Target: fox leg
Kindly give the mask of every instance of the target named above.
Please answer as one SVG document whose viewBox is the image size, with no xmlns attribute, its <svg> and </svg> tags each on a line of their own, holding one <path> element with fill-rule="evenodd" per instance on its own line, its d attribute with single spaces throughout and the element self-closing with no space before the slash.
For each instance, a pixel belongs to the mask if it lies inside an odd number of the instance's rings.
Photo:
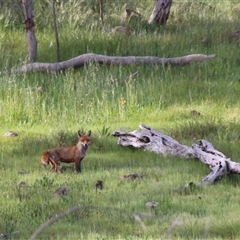
<svg viewBox="0 0 240 240">
<path fill-rule="evenodd" d="M 49 161 L 51 165 L 50 171 L 53 170 L 55 170 L 58 174 L 58 167 L 59 163 L 55 161 L 51 158 L 49 160 L 51 161 Z"/>
<path fill-rule="evenodd" d="M 52 161 L 49 161 L 51 167 L 50 170 L 51 172 L 54 168 L 54 165 Z"/>
<path fill-rule="evenodd" d="M 76 172 L 81 172 L 81 160 L 79 159 L 75 159 L 75 168 Z"/>
<path fill-rule="evenodd" d="M 54 169 L 56 172 L 57 174 L 59 171 L 59 163 L 54 162 Z"/>
</svg>

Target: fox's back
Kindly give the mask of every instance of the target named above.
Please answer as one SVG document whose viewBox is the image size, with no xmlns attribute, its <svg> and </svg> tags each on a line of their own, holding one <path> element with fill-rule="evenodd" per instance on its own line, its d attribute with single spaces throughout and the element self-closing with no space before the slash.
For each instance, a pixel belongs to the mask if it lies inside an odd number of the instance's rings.
<svg viewBox="0 0 240 240">
<path fill-rule="evenodd" d="M 61 159 L 65 159 L 68 160 L 73 159 L 79 155 L 79 151 L 76 150 L 79 150 L 75 147 L 77 146 L 73 146 L 69 147 L 55 148 L 50 150 L 52 155 L 56 157 Z"/>
<path fill-rule="evenodd" d="M 52 155 L 54 155 L 59 158 L 68 160 L 76 158 L 83 158 L 86 154 L 88 147 L 90 143 L 90 137 L 87 135 L 82 135 L 79 139 L 77 145 L 68 147 L 61 147 L 48 150 L 51 151 Z"/>
</svg>

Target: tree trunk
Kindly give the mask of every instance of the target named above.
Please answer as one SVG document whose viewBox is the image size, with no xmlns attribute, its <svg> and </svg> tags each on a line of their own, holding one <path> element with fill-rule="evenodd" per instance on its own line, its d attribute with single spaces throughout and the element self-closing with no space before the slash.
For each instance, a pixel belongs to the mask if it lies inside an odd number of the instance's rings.
<svg viewBox="0 0 240 240">
<path fill-rule="evenodd" d="M 27 57 L 29 61 L 33 62 L 36 60 L 37 54 L 37 41 L 35 36 L 34 27 L 35 26 L 34 21 L 33 7 L 32 0 L 22 0 L 23 8 L 24 8 L 25 20 L 25 25 L 26 33 L 28 44 L 28 55 Z"/>
<path fill-rule="evenodd" d="M 56 0 L 52 0 L 52 11 L 53 15 L 54 29 L 55 34 L 56 46 L 57 60 L 59 63 L 61 59 L 60 56 L 60 47 L 59 38 L 58 29 L 56 15 L 56 10 L 55 5 L 56 1 L 55 3 Z"/>
<path fill-rule="evenodd" d="M 156 23 L 162 25 L 166 24 L 167 21 L 170 13 L 170 9 L 172 4 L 172 0 L 156 0 L 154 9 L 150 17 L 148 22 L 149 24 Z"/>
<path fill-rule="evenodd" d="M 140 124 L 140 130 L 135 130 L 132 132 L 126 132 L 116 131 L 111 135 L 119 138 L 117 143 L 123 146 L 132 146 L 136 148 L 141 148 L 147 151 L 156 152 L 154 153 L 160 154 L 164 156 L 171 155 L 179 157 L 190 158 L 196 158 L 197 156 L 192 148 L 181 144 L 172 138 L 158 131 L 143 124 Z"/>
<path fill-rule="evenodd" d="M 35 71 L 38 72 L 47 72 L 54 73 L 71 68 L 78 68 L 82 67 L 86 64 L 92 63 L 96 62 L 100 64 L 113 64 L 117 65 L 138 64 L 142 64 L 146 63 L 150 64 L 173 65 L 183 65 L 188 64 L 192 62 L 202 62 L 206 61 L 215 57 L 217 55 L 194 54 L 180 57 L 170 58 L 162 58 L 150 56 L 128 56 L 124 57 L 118 56 L 113 56 L 99 55 L 92 53 L 87 53 L 89 54 L 84 54 L 66 61 L 55 63 L 39 63 L 37 62 L 19 67 L 13 68 L 9 70 L 0 73 L 0 74 L 15 73 L 26 73 Z"/>
<path fill-rule="evenodd" d="M 174 156 L 187 158 L 198 159 L 203 163 L 209 166 L 212 171 L 205 177 L 201 180 L 200 184 L 210 184 L 221 178 L 227 174 L 233 173 L 240 174 L 240 163 L 234 162 L 229 159 L 222 153 L 215 149 L 211 143 L 205 140 L 200 140 L 198 144 L 194 144 L 190 147 L 181 144 L 172 138 L 154 129 L 143 124 L 140 125 L 141 130 L 137 130 L 130 132 L 126 132 L 116 131 L 111 135 L 118 138 L 118 144 L 125 146 L 132 146 L 136 148 L 141 148 L 147 151 L 151 151 L 164 156 L 170 155 Z"/>
<path fill-rule="evenodd" d="M 103 0 L 99 0 L 99 12 L 101 25 L 103 28 L 104 22 L 104 13 Z"/>
</svg>

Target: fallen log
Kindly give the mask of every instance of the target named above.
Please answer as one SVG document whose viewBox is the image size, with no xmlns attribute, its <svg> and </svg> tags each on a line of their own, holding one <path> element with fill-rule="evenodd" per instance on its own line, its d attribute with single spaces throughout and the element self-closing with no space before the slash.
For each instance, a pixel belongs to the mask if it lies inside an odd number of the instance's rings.
<svg viewBox="0 0 240 240">
<path fill-rule="evenodd" d="M 141 148 L 146 151 L 150 151 L 165 156 L 169 155 L 191 159 L 199 159 L 203 163 L 209 166 L 211 172 L 205 177 L 200 181 L 200 184 L 211 184 L 220 179 L 224 176 L 228 174 L 233 173 L 240 174 L 240 163 L 234 162 L 229 159 L 222 153 L 215 149 L 211 143 L 205 140 L 199 140 L 199 144 L 194 144 L 190 147 L 181 144 L 174 139 L 144 124 L 140 124 L 140 130 L 135 130 L 131 132 L 124 132 L 117 130 L 111 134 L 113 135 L 111 136 L 118 137 L 118 144 L 122 146 L 131 146 L 137 148 Z"/>
<path fill-rule="evenodd" d="M 147 151 L 151 151 L 164 156 L 170 155 L 174 156 L 187 158 L 192 159 L 196 158 L 195 151 L 190 147 L 181 144 L 172 138 L 158 131 L 143 124 L 140 124 L 140 130 L 136 130 L 132 132 L 126 132 L 116 131 L 111 135 L 118 138 L 118 144 L 125 146 L 132 146 L 136 148 L 142 148 Z"/>
<path fill-rule="evenodd" d="M 57 73 L 57 72 L 72 68 L 74 69 L 82 67 L 87 64 L 94 63 L 113 65 L 139 64 L 146 64 L 178 65 L 183 65 L 188 64 L 194 62 L 202 62 L 206 61 L 215 57 L 216 55 L 193 54 L 180 57 L 170 58 L 162 58 L 151 56 L 124 56 L 126 57 L 118 56 L 112 56 L 100 55 L 92 53 L 87 53 L 65 61 L 54 63 L 48 63 L 36 62 L 17 67 L 1 72 L 1 74 L 14 73 L 42 72 Z"/>
</svg>

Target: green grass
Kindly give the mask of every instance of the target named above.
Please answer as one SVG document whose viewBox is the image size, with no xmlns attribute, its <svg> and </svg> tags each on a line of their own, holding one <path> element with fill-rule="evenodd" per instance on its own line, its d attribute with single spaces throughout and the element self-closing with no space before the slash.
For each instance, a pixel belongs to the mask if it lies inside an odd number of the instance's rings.
<svg viewBox="0 0 240 240">
<path fill-rule="evenodd" d="M 153 1 L 105 1 L 104 27 L 99 24 L 98 7 L 95 1 L 69 1 L 64 5 L 58 5 L 57 10 L 61 49 L 61 59 L 65 60 L 89 52 L 106 55 L 176 57 L 196 53 L 217 54 L 216 58 L 207 62 L 175 67 L 145 64 L 124 66 L 108 66 L 92 64 L 76 70 L 71 69 L 57 74 L 37 73 L 4 75 L 0 75 L 0 179 L 1 185 L 0 205 L 0 233 L 7 233 L 10 239 L 28 239 L 37 228 L 52 217 L 77 205 L 86 207 L 59 220 L 42 232 L 36 239 L 160 239 L 169 234 L 166 239 L 240 239 L 239 228 L 239 175 L 227 176 L 212 186 L 198 187 L 188 191 L 173 191 L 173 189 L 190 182 L 199 183 L 209 172 L 208 167 L 195 160 L 188 160 L 162 156 L 140 150 L 120 147 L 110 133 L 120 128 L 131 131 L 138 128 L 139 123 L 144 123 L 174 138 L 181 143 L 191 145 L 201 139 L 205 139 L 213 143 L 214 147 L 236 162 L 240 161 L 239 139 L 240 121 L 239 97 L 240 93 L 239 62 L 238 52 L 240 41 L 232 36 L 233 32 L 239 28 L 240 4 L 230 1 L 211 2 L 206 0 L 200 1 L 174 2 L 168 22 L 166 26 L 148 26 L 147 21 L 153 8 Z M 0 71 L 16 66 L 24 65 L 27 52 L 27 46 L 21 11 L 16 11 L 9 1 L 3 4 L 3 10 L 0 14 Z M 70 169 L 60 175 L 52 172 L 40 164 L 40 155 L 46 149 L 64 145 L 74 145 L 77 140 L 76 132 L 80 129 L 84 131 L 92 130 L 93 134 L 92 144 L 82 166 L 83 170 L 82 174 L 76 174 Z M 43 6 L 43 1 L 34 1 L 36 22 L 36 36 L 38 40 L 38 62 L 56 62 L 56 52 L 50 5 Z M 135 34 L 130 37 L 116 35 L 110 30 L 119 25 L 128 25 L 135 29 Z M 125 8 L 134 8 L 145 16 L 142 20 L 132 19 L 128 22 L 124 21 L 123 15 Z M 145 178 L 138 180 L 120 180 L 121 176 L 128 173 L 146 173 Z M 53 198 L 53 192 L 61 186 L 69 188 L 68 196 Z M 9 130 L 20 132 L 17 138 L 6 138 L 2 135 Z M 142 219 L 145 229 L 133 218 L 132 213 L 145 214 Z M 104 190 L 96 192 L 94 185 L 97 180 L 104 181 Z M 148 201 L 156 201 L 160 204 L 152 211 L 145 206 Z M 170 226 L 178 218 L 180 225 L 174 229 Z M 205 38 L 209 38 L 212 42 L 207 45 L 200 42 Z M 192 109 L 201 112 L 199 116 L 191 115 Z M 19 235 L 10 235 L 16 231 L 20 231 Z M 42 91 L 37 91 L 37 87 L 42 87 Z M 137 71 L 133 78 L 128 77 Z"/>
</svg>

